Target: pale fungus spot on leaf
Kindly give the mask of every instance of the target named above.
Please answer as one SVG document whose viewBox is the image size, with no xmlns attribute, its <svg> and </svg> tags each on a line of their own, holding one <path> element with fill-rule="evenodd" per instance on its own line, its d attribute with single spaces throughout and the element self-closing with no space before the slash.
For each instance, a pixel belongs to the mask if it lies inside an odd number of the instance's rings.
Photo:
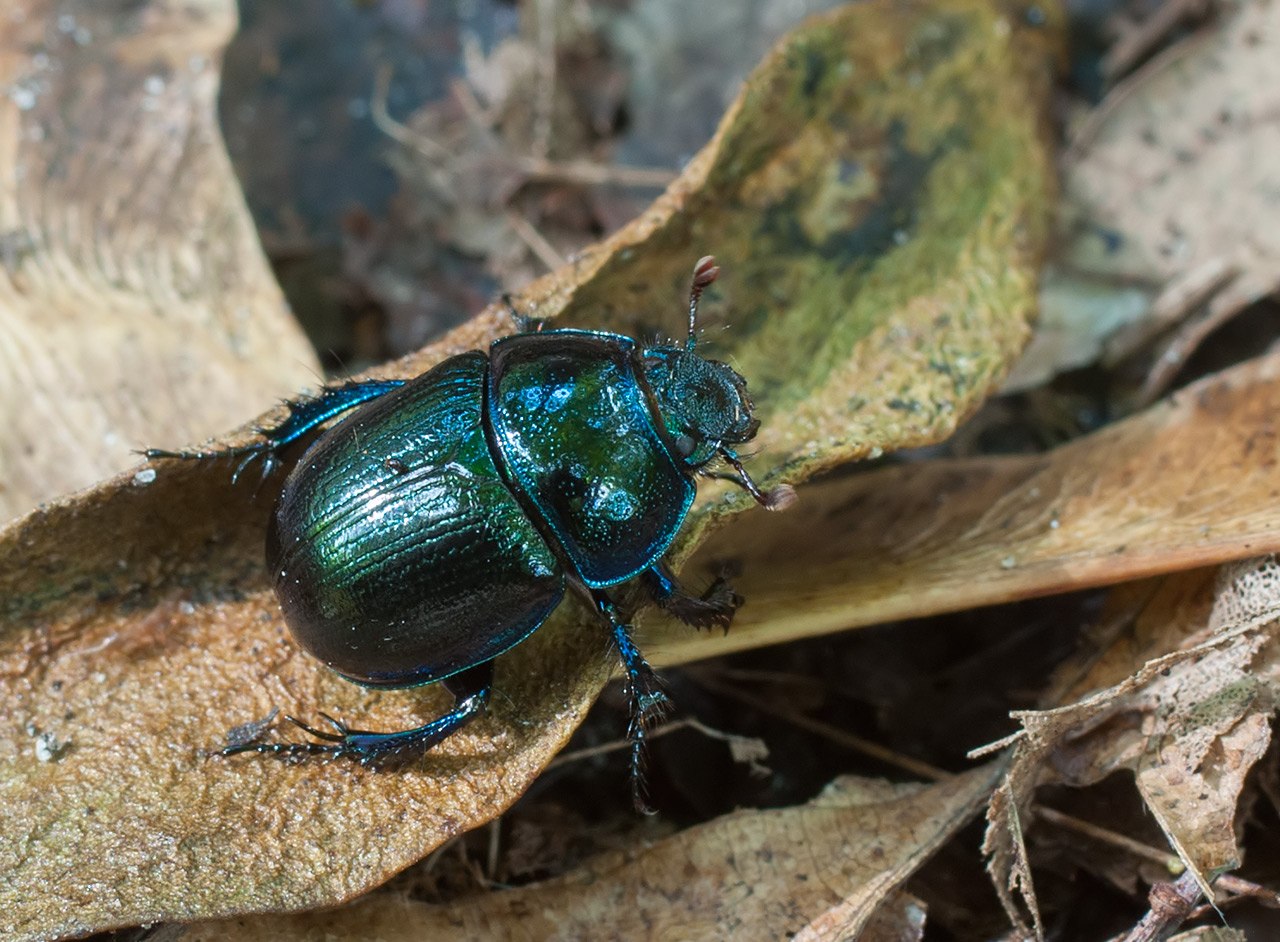
<svg viewBox="0 0 1280 942">
<path fill-rule="evenodd" d="M 406 728 L 440 713 L 448 697 L 439 689 L 371 694 L 337 678 L 301 653 L 288 636 L 260 559 L 272 488 L 230 484 L 231 469 L 164 461 L 144 487 L 136 470 L 39 509 L 0 533 L 0 713 L 13 721 L 0 730 L 0 801 L 7 813 L 0 845 L 0 926 L 9 938 L 44 938 L 146 922 L 333 905 L 376 885 L 446 840 L 499 814 L 517 798 L 570 735 L 614 667 L 608 641 L 578 607 L 566 604 L 533 638 L 500 660 L 491 713 L 402 773 L 378 774 L 347 763 L 288 765 L 252 758 L 208 758 L 231 728 L 280 710 L 310 718 L 321 709 L 373 729 Z M 864 3 L 812 21 L 786 38 L 749 79 L 714 138 L 663 196 L 633 223 L 529 288 L 517 303 L 522 312 L 562 324 L 634 331 L 642 320 L 680 335 L 689 266 L 712 250 L 725 268 L 707 323 L 732 325 L 709 350 L 749 375 L 764 428 L 753 470 L 769 483 L 796 482 L 845 460 L 939 440 L 982 401 L 1026 336 L 1052 184 L 1042 121 L 1057 30 L 1007 19 L 1002 8 L 970 0 L 960 3 Z M 231 4 L 180 5 L 154 0 L 133 9 L 138 31 L 94 49 L 102 76 L 130 75 L 157 42 L 190 34 L 216 50 L 225 41 Z M 382 376 L 413 376 L 452 354 L 484 347 L 513 326 L 497 304 L 440 342 L 379 371 Z M 157 233 L 195 260 L 209 243 L 244 252 L 252 236 L 242 223 Z M 107 231 L 95 249 L 132 272 L 144 248 Z M 28 727 L 70 744 L 57 761 L 38 761 Z M 205 139 L 206 159 L 181 164 L 197 175 L 226 161 L 215 141 Z M 226 437 L 224 445 L 242 444 L 283 414 L 278 410 Z M 183 281 L 184 303 L 208 303 L 216 285 Z M 710 515 L 699 509 L 682 545 L 694 548 Z M 704 504 L 720 515 L 747 508 L 737 499 Z M 76 92 L 110 97 L 118 88 L 106 80 Z M 92 122 L 47 133 L 106 134 Z M 250 277 L 259 292 L 272 293 L 259 262 Z M 112 289 L 136 299 L 137 282 L 125 277 Z M 165 96 L 188 87 L 170 79 Z"/>
</svg>

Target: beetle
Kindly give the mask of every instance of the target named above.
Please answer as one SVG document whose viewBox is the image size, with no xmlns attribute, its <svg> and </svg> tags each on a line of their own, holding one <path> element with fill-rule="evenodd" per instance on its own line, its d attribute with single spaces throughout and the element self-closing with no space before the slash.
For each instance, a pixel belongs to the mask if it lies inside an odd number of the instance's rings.
<svg viewBox="0 0 1280 942">
<path fill-rule="evenodd" d="M 249 446 L 218 451 L 147 451 L 149 458 L 205 459 L 244 456 L 232 480 L 256 457 L 270 473 L 286 447 L 345 414 L 316 437 L 286 478 L 269 522 L 265 554 L 285 621 L 297 643 L 343 677 L 371 688 L 402 688 L 441 682 L 455 698 L 453 709 L 422 727 L 390 732 L 361 731 L 322 713 L 332 732 L 287 717 L 311 738 L 301 741 L 239 741 L 221 750 L 222 756 L 251 751 L 284 757 L 335 756 L 382 768 L 415 759 L 483 712 L 491 696 L 495 660 L 545 622 L 571 585 L 588 599 L 614 640 L 626 674 L 633 799 L 643 809 L 641 770 L 646 727 L 668 702 L 609 591 L 636 578 L 660 606 L 690 626 L 727 628 L 741 600 L 721 577 L 699 596 L 684 589 L 662 559 L 690 509 L 698 476 L 729 478 L 766 508 L 779 509 L 795 496 L 788 486 L 762 493 L 743 467 L 736 448 L 752 440 L 759 428 L 744 378 L 729 366 L 697 353 L 697 302 L 720 271 L 710 255 L 695 265 L 689 296 L 686 342 L 643 346 L 629 336 L 597 330 L 551 329 L 511 311 L 521 331 L 494 341 L 486 354 L 476 350 L 451 357 L 414 379 L 348 383 L 290 403 L 288 417 Z"/>
</svg>

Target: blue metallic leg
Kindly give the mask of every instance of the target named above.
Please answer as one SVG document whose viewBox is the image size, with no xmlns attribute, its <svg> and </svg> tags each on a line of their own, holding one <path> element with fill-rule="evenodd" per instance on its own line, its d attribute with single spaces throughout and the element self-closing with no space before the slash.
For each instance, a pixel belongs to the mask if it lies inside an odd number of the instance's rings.
<svg viewBox="0 0 1280 942">
<path fill-rule="evenodd" d="M 304 759 L 311 756 L 322 756 L 350 758 L 367 767 L 394 768 L 410 763 L 484 712 L 490 699 L 493 676 L 493 661 L 487 661 L 441 681 L 456 699 L 455 707 L 443 716 L 421 727 L 397 732 L 376 732 L 349 728 L 341 721 L 322 713 L 322 717 L 334 728 L 334 733 L 319 730 L 291 716 L 285 717 L 317 741 L 289 742 L 263 742 L 253 741 L 231 745 L 219 751 L 218 755 L 227 756 L 247 752 L 257 752 L 287 759 Z"/>
<path fill-rule="evenodd" d="M 630 627 L 619 619 L 612 601 L 601 590 L 590 590 L 598 611 L 611 628 L 626 674 L 626 689 L 630 706 L 630 717 L 627 735 L 631 746 L 630 762 L 633 805 L 641 813 L 653 813 L 646 796 L 644 779 L 645 747 L 648 730 L 652 722 L 666 712 L 671 702 L 663 691 L 656 675 L 632 640 Z"/>
<path fill-rule="evenodd" d="M 233 484 L 249 464 L 260 455 L 264 460 L 264 477 L 278 464 L 278 454 L 284 447 L 306 435 L 328 420 L 404 385 L 403 379 L 352 383 L 325 389 L 317 396 L 288 401 L 289 416 L 273 428 L 260 430 L 265 440 L 240 447 L 217 450 L 170 451 L 161 449 L 147 449 L 142 453 L 148 458 L 216 459 L 243 457 L 232 476 Z"/>
<path fill-rule="evenodd" d="M 733 591 L 728 582 L 723 576 L 718 576 L 700 597 L 693 595 L 683 588 L 665 563 L 660 561 L 641 574 L 642 581 L 655 602 L 674 617 L 696 629 L 718 627 L 727 632 L 737 609 L 742 603 L 743 599 Z"/>
</svg>

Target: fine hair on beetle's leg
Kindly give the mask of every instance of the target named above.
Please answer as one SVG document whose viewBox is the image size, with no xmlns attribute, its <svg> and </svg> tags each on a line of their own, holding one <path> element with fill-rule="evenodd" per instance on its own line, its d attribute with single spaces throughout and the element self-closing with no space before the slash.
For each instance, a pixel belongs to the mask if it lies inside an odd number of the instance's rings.
<svg viewBox="0 0 1280 942">
<path fill-rule="evenodd" d="M 656 675 L 632 640 L 630 627 L 618 618 L 615 606 L 603 591 L 592 589 L 591 594 L 601 618 L 610 627 L 626 676 L 625 685 L 629 703 L 629 719 L 627 735 L 631 745 L 630 752 L 631 793 L 634 807 L 639 813 L 652 814 L 656 811 L 648 803 L 645 783 L 646 747 L 647 733 L 651 723 L 661 717 L 671 705 Z"/>
<path fill-rule="evenodd" d="M 453 709 L 427 724 L 408 730 L 381 732 L 351 728 L 341 720 L 322 712 L 318 715 L 333 728 L 333 732 L 322 730 L 292 716 L 284 717 L 314 739 L 311 741 L 283 741 L 265 742 L 252 740 L 227 746 L 216 754 L 224 756 L 255 752 L 287 760 L 300 761 L 311 756 L 352 759 L 363 766 L 379 769 L 394 769 L 410 763 L 484 713 L 491 697 L 494 668 L 491 659 L 440 681 L 456 699 Z"/>
<path fill-rule="evenodd" d="M 656 603 L 668 613 L 682 622 L 697 629 L 718 627 L 727 633 L 735 613 L 744 600 L 734 591 L 725 575 L 717 575 L 707 589 L 699 595 L 688 592 L 664 561 L 659 561 L 640 575 L 642 584 Z"/>
<path fill-rule="evenodd" d="M 287 446 L 317 430 L 324 423 L 404 385 L 404 380 L 377 380 L 349 383 L 323 389 L 319 394 L 286 401 L 288 416 L 276 425 L 258 430 L 264 440 L 245 445 L 221 449 L 172 451 L 167 449 L 149 448 L 141 452 L 147 459 L 170 458 L 188 460 L 219 460 L 238 457 L 242 458 L 232 473 L 233 486 L 255 459 L 262 458 L 264 478 L 282 464 L 279 454 Z"/>
</svg>

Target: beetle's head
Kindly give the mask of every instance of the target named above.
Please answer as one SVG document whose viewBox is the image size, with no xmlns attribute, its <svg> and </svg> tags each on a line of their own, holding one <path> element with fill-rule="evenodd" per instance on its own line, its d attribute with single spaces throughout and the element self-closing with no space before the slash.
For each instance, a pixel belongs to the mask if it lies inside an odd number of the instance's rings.
<svg viewBox="0 0 1280 942">
<path fill-rule="evenodd" d="M 668 344 L 643 350 L 643 370 L 673 451 L 691 472 L 733 480 L 766 509 L 779 510 L 791 505 L 797 497 L 790 485 L 780 485 L 765 493 L 759 489 L 743 467 L 734 447 L 753 440 L 759 425 L 753 414 L 754 407 L 746 389 L 746 380 L 727 364 L 701 357 L 696 352 L 696 317 L 699 297 L 720 273 L 713 257 L 707 256 L 696 262 L 690 290 L 688 339 L 683 347 Z M 731 475 L 709 471 L 704 467 L 718 456 L 734 470 Z"/>
<path fill-rule="evenodd" d="M 755 435 L 759 424 L 753 415 L 754 406 L 747 392 L 745 379 L 728 365 L 702 357 L 690 350 L 669 346 L 646 349 L 643 355 L 645 374 L 677 457 L 692 469 L 700 468 L 724 449 L 750 441 Z"/>
</svg>

